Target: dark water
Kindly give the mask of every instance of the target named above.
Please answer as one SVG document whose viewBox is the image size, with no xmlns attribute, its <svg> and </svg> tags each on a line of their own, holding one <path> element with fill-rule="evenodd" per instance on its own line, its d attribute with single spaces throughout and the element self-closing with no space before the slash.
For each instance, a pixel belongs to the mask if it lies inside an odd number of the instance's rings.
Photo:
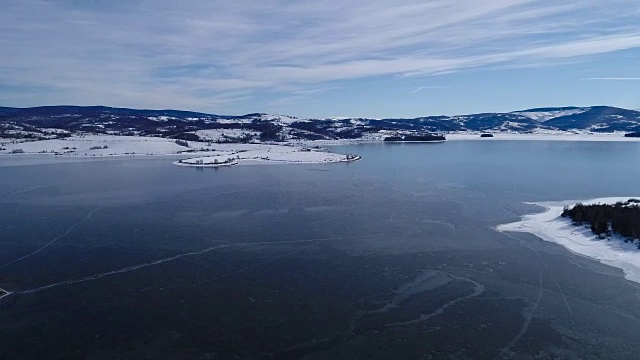
<svg viewBox="0 0 640 360">
<path fill-rule="evenodd" d="M 363 155 L 363 160 L 353 164 L 250 166 L 202 170 L 172 166 L 170 159 L 111 160 L 30 166 L 0 166 L 0 287 L 15 293 L 0 300 L 0 359 L 340 359 L 615 358 L 636 359 L 640 351 L 640 286 L 624 279 L 620 271 L 572 254 L 558 246 L 525 234 L 499 234 L 491 227 L 537 210 L 521 202 L 633 195 L 640 194 L 640 143 L 617 143 L 463 141 L 438 144 L 368 144 L 334 149 Z"/>
</svg>

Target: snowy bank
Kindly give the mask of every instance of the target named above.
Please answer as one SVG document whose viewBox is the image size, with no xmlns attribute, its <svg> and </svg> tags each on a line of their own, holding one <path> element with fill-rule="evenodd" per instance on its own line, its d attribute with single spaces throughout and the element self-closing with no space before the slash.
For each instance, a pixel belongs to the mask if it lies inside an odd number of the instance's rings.
<svg viewBox="0 0 640 360">
<path fill-rule="evenodd" d="M 579 202 L 586 205 L 593 204 L 614 204 L 619 201 L 624 202 L 630 199 L 640 197 L 611 197 L 607 198 L 600 198 L 584 201 L 541 202 L 528 204 L 536 205 L 546 208 L 545 212 L 527 215 L 523 216 L 520 221 L 496 226 L 496 230 L 502 232 L 523 232 L 530 233 L 546 241 L 557 243 L 574 253 L 594 259 L 606 265 L 622 269 L 626 279 L 640 283 L 640 251 L 637 245 L 631 242 L 625 242 L 623 238 L 616 235 L 611 240 L 600 239 L 587 227 L 573 225 L 571 220 L 560 217 L 564 206 L 572 206 Z"/>
</svg>

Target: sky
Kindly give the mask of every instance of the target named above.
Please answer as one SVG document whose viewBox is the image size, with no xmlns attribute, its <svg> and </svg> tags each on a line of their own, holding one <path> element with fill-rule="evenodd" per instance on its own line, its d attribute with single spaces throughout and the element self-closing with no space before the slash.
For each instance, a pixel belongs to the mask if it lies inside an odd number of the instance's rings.
<svg viewBox="0 0 640 360">
<path fill-rule="evenodd" d="M 537 107 L 607 105 L 634 109 L 640 107 L 640 0 L 596 0 L 556 1 L 505 0 L 357 1 L 341 0 L 289 1 L 267 0 L 256 1 L 78 0 L 0 0 L 0 105 L 22 107 L 65 104 L 160 109 L 176 109 L 235 115 L 258 112 L 307 117 L 349 116 L 370 117 L 413 117 L 430 115 L 512 111 Z"/>
</svg>

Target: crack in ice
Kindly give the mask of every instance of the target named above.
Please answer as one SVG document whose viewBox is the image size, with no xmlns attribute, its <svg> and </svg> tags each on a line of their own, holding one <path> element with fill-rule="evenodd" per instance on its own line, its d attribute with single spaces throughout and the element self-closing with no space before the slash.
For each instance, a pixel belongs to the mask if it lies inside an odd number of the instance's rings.
<svg viewBox="0 0 640 360">
<path fill-rule="evenodd" d="M 403 322 L 397 323 L 388 324 L 385 326 L 399 326 L 408 325 L 428 320 L 443 313 L 446 309 L 455 305 L 463 301 L 465 301 L 478 296 L 485 291 L 485 287 L 481 284 L 473 280 L 463 277 L 456 276 L 449 273 L 448 276 L 454 279 L 469 282 L 474 285 L 474 290 L 472 294 L 465 296 L 457 298 L 446 303 L 442 306 L 434 311 L 428 314 L 422 314 L 419 318 Z"/>
<path fill-rule="evenodd" d="M 77 227 L 81 225 L 90 219 L 93 214 L 94 213 L 104 207 L 100 206 L 92 210 L 80 221 L 72 225 L 62 234 L 56 237 L 52 240 L 34 251 L 23 256 L 19 258 L 9 262 L 1 266 L 0 265 L 0 270 L 8 266 L 12 265 L 28 258 L 44 250 L 55 243 L 59 240 L 67 236 Z"/>
<path fill-rule="evenodd" d="M 136 270 L 180 259 L 185 257 L 201 255 L 219 249 L 226 248 L 247 246 L 268 245 L 297 244 L 302 243 L 321 242 L 335 240 L 363 238 L 374 236 L 381 234 L 373 234 L 360 236 L 344 237 L 319 238 L 303 240 L 288 240 L 273 242 L 254 242 L 234 244 L 223 244 L 197 251 L 184 253 L 169 257 L 146 263 L 138 264 L 106 272 L 75 279 L 66 280 L 28 290 L 18 291 L 10 293 L 17 295 L 30 294 L 60 286 L 71 285 L 100 279 L 106 277 Z"/>
</svg>

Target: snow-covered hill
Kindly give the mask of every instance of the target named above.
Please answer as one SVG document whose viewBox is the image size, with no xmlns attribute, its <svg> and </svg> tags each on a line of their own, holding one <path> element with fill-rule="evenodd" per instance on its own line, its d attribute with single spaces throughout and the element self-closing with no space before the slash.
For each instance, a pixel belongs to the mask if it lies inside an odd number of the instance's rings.
<svg viewBox="0 0 640 360">
<path fill-rule="evenodd" d="M 351 117 L 316 119 L 257 113 L 238 116 L 218 115 L 176 110 L 143 110 L 103 107 L 48 106 L 31 108 L 0 108 L 0 138 L 30 140 L 54 139 L 76 135 L 88 134 L 141 136 L 221 143 L 238 143 L 301 140 L 376 139 L 401 134 L 413 134 L 434 133 L 451 134 L 487 132 L 512 134 L 561 133 L 565 134 L 590 132 L 605 133 L 640 132 L 640 111 L 603 106 L 583 107 L 539 108 L 503 113 L 488 113 L 447 116 L 443 115 L 412 118 L 396 118 L 378 119 Z"/>
<path fill-rule="evenodd" d="M 513 112 L 513 114 L 518 114 L 539 122 L 544 122 L 551 119 L 564 116 L 579 114 L 583 113 L 589 110 L 589 108 L 566 107 L 564 108 L 544 108 Z"/>
</svg>

